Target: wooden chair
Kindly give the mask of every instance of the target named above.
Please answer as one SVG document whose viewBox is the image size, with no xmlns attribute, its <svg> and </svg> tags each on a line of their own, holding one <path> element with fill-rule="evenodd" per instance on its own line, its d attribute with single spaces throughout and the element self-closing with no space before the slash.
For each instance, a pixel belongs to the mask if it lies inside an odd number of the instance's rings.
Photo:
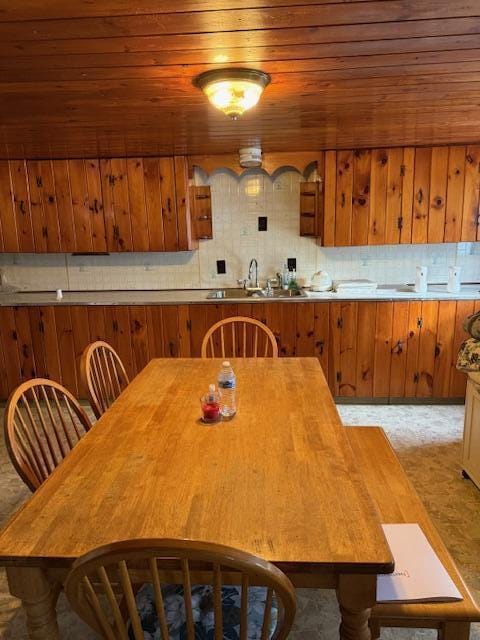
<svg viewBox="0 0 480 640">
<path fill-rule="evenodd" d="M 214 357 L 278 357 L 278 348 L 274 334 L 266 325 L 255 319 L 242 316 L 236 316 L 220 320 L 208 330 L 203 339 L 201 353 L 201 358 Z"/>
<path fill-rule="evenodd" d="M 107 342 L 97 341 L 87 346 L 83 352 L 80 367 L 82 379 L 87 388 L 91 405 L 97 420 L 109 408 L 130 382 L 124 366 L 120 358 L 113 348 Z"/>
<path fill-rule="evenodd" d="M 20 385 L 10 396 L 5 411 L 5 435 L 7 447 L 12 463 L 23 480 L 34 492 L 62 461 L 80 439 L 92 427 L 89 418 L 76 399 L 69 391 L 56 382 L 46 379 L 32 379 Z"/>
<path fill-rule="evenodd" d="M 195 640 L 195 629 L 202 614 L 210 629 L 215 628 L 215 640 L 223 639 L 224 625 L 240 625 L 240 640 L 246 640 L 248 625 L 256 624 L 263 640 L 270 638 L 277 640 L 287 638 L 295 616 L 296 606 L 294 586 L 277 567 L 253 555 L 228 547 L 210 543 L 185 540 L 133 540 L 115 543 L 95 549 L 76 561 L 66 580 L 65 589 L 71 608 L 106 640 L 133 638 L 143 640 L 146 617 L 152 637 L 161 630 L 162 640 L 169 640 L 169 625 L 177 627 L 184 625 L 187 640 Z M 172 611 L 168 592 L 175 588 L 174 611 L 177 616 L 183 607 L 178 606 L 179 594 L 183 600 L 184 608 L 183 620 L 167 618 L 166 611 Z M 222 596 L 229 600 L 230 616 L 224 615 L 225 601 L 222 607 Z M 251 588 L 255 589 L 255 606 L 249 611 L 249 604 L 253 606 Z M 258 614 L 259 597 L 264 601 L 263 612 Z M 131 624 L 130 637 L 127 630 Z M 203 590 L 201 599 L 198 590 Z"/>
</svg>

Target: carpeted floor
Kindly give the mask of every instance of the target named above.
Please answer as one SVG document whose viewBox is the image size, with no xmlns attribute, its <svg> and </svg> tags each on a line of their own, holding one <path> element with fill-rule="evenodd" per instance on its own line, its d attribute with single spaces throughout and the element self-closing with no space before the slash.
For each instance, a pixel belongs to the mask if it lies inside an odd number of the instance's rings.
<svg viewBox="0 0 480 640">
<path fill-rule="evenodd" d="M 343 405 L 338 408 L 345 424 L 384 426 L 403 464 L 473 592 L 480 602 L 480 492 L 472 483 L 461 478 L 459 465 L 463 419 L 463 406 L 399 406 Z M 298 611 L 295 628 L 290 637 L 294 640 L 333 640 L 338 638 L 338 613 L 333 592 L 306 590 L 298 590 Z M 2 522 L 22 504 L 29 494 L 9 463 L 2 439 L 0 443 L 0 518 Z M 23 614 L 18 602 L 9 595 L 3 571 L 0 575 L 0 639 L 5 640 L 26 638 Z M 71 613 L 62 595 L 58 607 L 62 637 L 66 640 L 89 640 L 96 637 Z M 387 640 L 417 640 L 437 637 L 432 631 L 384 630 L 381 638 Z M 470 640 L 480 640 L 480 625 L 475 625 Z"/>
</svg>

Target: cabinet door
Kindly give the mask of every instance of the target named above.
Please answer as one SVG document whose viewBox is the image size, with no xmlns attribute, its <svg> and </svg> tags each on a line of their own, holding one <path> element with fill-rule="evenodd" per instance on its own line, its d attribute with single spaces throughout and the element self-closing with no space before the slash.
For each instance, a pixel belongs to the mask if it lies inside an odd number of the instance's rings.
<svg viewBox="0 0 480 640">
<path fill-rule="evenodd" d="M 198 241 L 193 237 L 190 204 L 187 157 L 183 156 L 174 156 L 174 163 L 175 187 L 175 196 L 178 236 L 178 251 L 189 251 L 198 248 Z"/>
<path fill-rule="evenodd" d="M 35 251 L 35 246 L 28 186 L 28 181 L 25 161 L 10 161 L 10 170 L 11 186 L 18 242 L 19 251 L 30 253 Z"/>
<path fill-rule="evenodd" d="M 447 195 L 445 215 L 445 223 L 444 242 L 460 242 L 462 229 L 462 215 L 464 200 L 465 176 L 466 148 L 461 146 L 459 147 L 450 147 L 449 156 L 447 180 Z"/>
<path fill-rule="evenodd" d="M 103 211 L 103 202 L 98 161 L 92 160 L 68 160 L 68 172 L 70 193 L 72 208 L 65 211 L 65 218 L 72 214 L 75 237 L 75 252 L 106 252 L 105 225 Z M 66 220 L 67 229 L 70 225 Z"/>
<path fill-rule="evenodd" d="M 378 302 L 376 306 L 375 341 L 374 374 L 373 395 L 380 398 L 388 398 L 390 391 L 391 359 L 394 303 L 390 302 Z"/>
<path fill-rule="evenodd" d="M 480 192 L 480 147 L 476 146 L 469 146 L 466 151 L 464 196 L 462 222 L 461 241 L 471 241 L 480 240 L 480 204 L 479 200 Z"/>
<path fill-rule="evenodd" d="M 368 245 L 368 239 L 369 219 L 370 207 L 370 194 L 371 190 L 370 186 L 371 172 L 371 150 L 354 150 L 353 167 L 353 191 L 352 214 L 352 245 Z"/>
<path fill-rule="evenodd" d="M 175 191 L 175 171 L 173 158 L 160 158 L 159 165 L 162 202 L 162 212 L 164 235 L 165 251 L 178 251 L 178 238 L 177 217 Z"/>
<path fill-rule="evenodd" d="M 440 301 L 438 305 L 438 320 L 436 340 L 434 373 L 433 386 L 433 398 L 445 398 L 449 397 L 450 389 L 450 378 L 452 363 L 454 358 L 453 349 L 453 343 L 456 313 L 456 302 L 452 301 Z"/>
<path fill-rule="evenodd" d="M 9 162 L 5 160 L 0 162 L 0 249 L 5 252 L 18 252 L 20 248 L 17 226 L 16 213 L 14 208 L 13 195 Z"/>
<path fill-rule="evenodd" d="M 446 214 L 447 178 L 448 169 L 449 151 L 448 147 L 433 147 L 431 157 L 430 192 L 430 197 L 428 215 L 428 243 L 444 243 Z"/>
<path fill-rule="evenodd" d="M 375 302 L 358 302 L 358 309 L 357 323 L 356 364 L 356 397 L 373 397 L 373 390 L 375 359 L 375 340 L 376 308 L 377 306 Z"/>
<path fill-rule="evenodd" d="M 161 184 L 160 173 L 160 164 L 158 158 L 144 158 L 143 160 L 145 199 L 146 214 L 148 227 L 149 245 L 149 251 L 160 252 L 165 250 L 164 232 L 163 225 Z"/>
<path fill-rule="evenodd" d="M 335 246 L 349 246 L 352 242 L 351 229 L 352 215 L 353 173 L 353 151 L 337 151 L 336 191 L 335 233 Z"/>
<path fill-rule="evenodd" d="M 405 386 L 407 367 L 407 357 L 409 318 L 409 302 L 394 302 L 393 307 L 392 330 L 390 365 L 390 386 L 389 393 L 390 397 L 397 398 L 405 396 Z"/>
<path fill-rule="evenodd" d="M 27 161 L 30 199 L 35 246 L 35 252 L 62 252 L 59 225 L 59 213 L 57 207 L 54 176 L 52 162 L 48 161 Z"/>
<path fill-rule="evenodd" d="M 415 155 L 414 182 L 414 198 L 412 228 L 412 243 L 426 243 L 428 240 L 428 219 L 430 195 L 430 182 L 431 162 L 432 152 L 431 148 L 417 148 Z"/>
<path fill-rule="evenodd" d="M 389 156 L 387 178 L 386 209 L 385 230 L 385 244 L 399 244 L 402 230 L 403 229 L 402 206 L 404 162 L 404 154 L 403 149 L 399 148 L 389 149 Z"/>
<path fill-rule="evenodd" d="M 385 243 L 386 212 L 387 202 L 388 166 L 388 149 L 372 150 L 371 177 L 371 187 L 370 210 L 369 221 L 368 244 L 377 245 Z"/>
<path fill-rule="evenodd" d="M 330 358 L 335 396 L 356 396 L 356 368 L 357 346 L 356 338 L 358 325 L 357 320 L 358 304 L 354 302 L 344 302 L 331 304 L 330 321 L 330 337 L 331 351 Z"/>
<path fill-rule="evenodd" d="M 212 212 L 211 197 L 211 191 L 210 186 L 192 186 L 190 189 L 190 201 L 192 214 L 193 236 L 196 240 L 213 238 Z"/>
<path fill-rule="evenodd" d="M 435 363 L 435 357 L 437 342 L 438 302 L 423 302 L 421 314 L 421 327 L 419 344 L 417 397 L 432 397 L 433 393 L 433 383 Z"/>
<path fill-rule="evenodd" d="M 107 237 L 107 250 L 113 252 L 133 251 L 133 243 L 128 186 L 127 161 L 123 158 L 102 159 L 100 165 Z"/>
</svg>

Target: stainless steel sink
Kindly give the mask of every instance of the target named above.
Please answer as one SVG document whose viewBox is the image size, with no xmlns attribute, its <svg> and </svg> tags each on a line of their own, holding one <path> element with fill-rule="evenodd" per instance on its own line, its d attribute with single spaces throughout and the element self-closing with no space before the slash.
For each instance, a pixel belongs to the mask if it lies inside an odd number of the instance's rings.
<svg viewBox="0 0 480 640">
<path fill-rule="evenodd" d="M 273 289 L 269 296 L 265 290 L 226 289 L 212 290 L 207 295 L 207 299 L 240 299 L 251 298 L 274 299 L 284 299 L 302 297 L 306 297 L 306 294 L 301 290 L 293 290 Z"/>
</svg>

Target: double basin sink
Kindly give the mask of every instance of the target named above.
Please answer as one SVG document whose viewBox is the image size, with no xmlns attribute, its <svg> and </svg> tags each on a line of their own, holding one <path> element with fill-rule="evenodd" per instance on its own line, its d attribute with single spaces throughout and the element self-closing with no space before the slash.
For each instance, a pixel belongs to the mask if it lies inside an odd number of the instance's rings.
<svg viewBox="0 0 480 640">
<path fill-rule="evenodd" d="M 257 298 L 273 299 L 307 297 L 303 290 L 297 289 L 288 290 L 278 289 L 275 288 L 269 291 L 261 289 L 233 289 L 222 289 L 210 291 L 207 296 L 207 299 L 234 299 Z"/>
</svg>

